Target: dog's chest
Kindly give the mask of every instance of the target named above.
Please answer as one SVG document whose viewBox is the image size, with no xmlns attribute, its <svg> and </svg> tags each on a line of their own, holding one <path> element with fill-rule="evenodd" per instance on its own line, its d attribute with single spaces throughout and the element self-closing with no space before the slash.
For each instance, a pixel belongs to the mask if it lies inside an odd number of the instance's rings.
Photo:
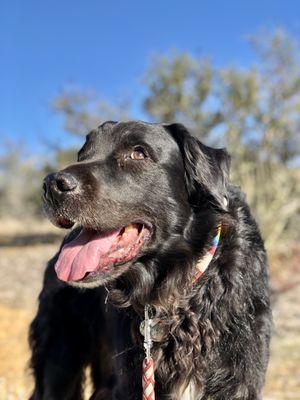
<svg viewBox="0 0 300 400">
<path fill-rule="evenodd" d="M 196 400 L 195 393 L 195 391 L 193 385 L 190 383 L 183 393 L 180 399 L 181 400 Z"/>
</svg>

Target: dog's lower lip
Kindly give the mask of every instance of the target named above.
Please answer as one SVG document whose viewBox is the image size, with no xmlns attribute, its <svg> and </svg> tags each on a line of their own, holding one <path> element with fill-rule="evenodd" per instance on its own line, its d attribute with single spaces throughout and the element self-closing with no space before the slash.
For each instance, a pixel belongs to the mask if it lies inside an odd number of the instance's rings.
<svg viewBox="0 0 300 400">
<path fill-rule="evenodd" d="M 68 229 L 72 228 L 74 225 L 76 223 L 66 218 L 62 217 L 57 219 L 57 223 L 61 228 Z"/>
</svg>

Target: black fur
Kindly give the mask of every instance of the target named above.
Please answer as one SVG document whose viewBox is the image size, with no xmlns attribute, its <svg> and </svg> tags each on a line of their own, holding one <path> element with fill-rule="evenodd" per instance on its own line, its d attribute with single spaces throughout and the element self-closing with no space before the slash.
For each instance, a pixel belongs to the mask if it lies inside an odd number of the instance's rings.
<svg viewBox="0 0 300 400">
<path fill-rule="evenodd" d="M 45 200 L 44 205 L 48 216 L 56 223 L 64 218 L 90 228 L 106 230 L 125 225 L 137 220 L 146 221 L 152 228 L 152 239 L 134 261 L 116 268 L 103 280 L 96 283 L 101 286 L 91 289 L 72 287 L 58 280 L 53 267 L 57 256 L 48 263 L 38 313 L 30 327 L 31 363 L 35 379 L 34 400 L 82 399 L 83 368 L 90 365 L 94 389 L 93 400 L 141 400 L 141 364 L 144 357 L 139 325 L 143 317 L 143 306 L 149 302 L 158 316 L 169 324 L 170 333 L 164 341 L 154 345 L 153 352 L 156 368 L 156 399 L 179 399 L 183 390 L 191 383 L 197 400 L 260 400 L 268 361 L 271 318 L 266 255 L 260 233 L 241 192 L 229 182 L 229 156 L 225 150 L 207 147 L 194 138 L 182 125 L 147 124 L 139 122 L 118 123 L 107 122 L 91 133 L 79 156 L 79 162 L 64 170 L 80 183 L 79 193 Z M 197 261 L 205 254 L 220 222 L 222 226 L 221 239 L 212 262 L 199 280 L 193 285 Z M 135 145 L 143 146 L 147 154 L 146 160 L 133 161 L 127 158 Z M 76 228 L 65 241 L 69 240 L 77 233 Z"/>
</svg>

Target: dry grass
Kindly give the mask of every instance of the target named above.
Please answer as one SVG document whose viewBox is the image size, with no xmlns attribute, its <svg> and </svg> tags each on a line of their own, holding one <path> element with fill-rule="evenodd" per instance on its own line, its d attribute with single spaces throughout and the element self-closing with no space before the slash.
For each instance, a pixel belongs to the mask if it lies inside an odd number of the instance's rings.
<svg viewBox="0 0 300 400">
<path fill-rule="evenodd" d="M 29 356 L 27 341 L 28 326 L 36 309 L 36 299 L 41 287 L 43 271 L 46 261 L 55 253 L 58 243 L 50 244 L 39 244 L 14 247 L 13 246 L 1 247 L 1 238 L 15 237 L 24 235 L 29 226 L 34 234 L 44 236 L 54 232 L 61 234 L 46 221 L 37 224 L 31 223 L 25 229 L 23 223 L 10 222 L 6 230 L 3 223 L 0 224 L 0 400 L 20 400 L 27 399 L 32 389 L 32 380 L 27 367 Z M 299 247 L 295 247 L 287 254 L 273 256 L 271 272 L 272 282 L 277 292 L 274 298 L 274 333 L 272 343 L 270 366 L 268 372 L 264 400 L 300 400 L 300 310 L 299 306 L 300 294 L 300 270 L 300 252 Z"/>
<path fill-rule="evenodd" d="M 0 224 L 0 237 L 12 236 L 16 236 L 30 233 L 31 234 L 36 234 L 34 233 L 43 234 L 56 233 L 61 234 L 62 230 L 54 226 L 46 219 L 42 218 L 38 220 L 32 220 L 32 218 L 24 219 L 20 220 L 8 218 L 6 219 L 1 219 Z"/>
<path fill-rule="evenodd" d="M 0 357 L 1 361 L 0 366 L 0 400 L 8 400 L 27 399 L 32 389 L 32 379 L 26 366 L 28 361 L 29 351 L 27 343 L 27 332 L 28 326 L 33 316 L 33 310 L 27 310 L 12 308 L 4 305 L 0 305 Z"/>
</svg>

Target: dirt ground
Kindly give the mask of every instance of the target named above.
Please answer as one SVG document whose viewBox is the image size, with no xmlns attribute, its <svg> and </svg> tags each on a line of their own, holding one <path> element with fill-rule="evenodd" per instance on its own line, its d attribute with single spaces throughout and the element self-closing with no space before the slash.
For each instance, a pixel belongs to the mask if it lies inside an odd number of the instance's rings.
<svg viewBox="0 0 300 400">
<path fill-rule="evenodd" d="M 26 229 L 20 228 L 19 224 L 3 229 L 4 225 L 0 225 L 0 400 L 22 400 L 28 398 L 32 388 L 32 379 L 27 366 L 29 355 L 27 340 L 27 334 L 28 326 L 36 310 L 37 304 L 36 300 L 41 287 L 43 271 L 47 260 L 54 254 L 58 246 L 61 232 L 51 227 L 47 223 L 31 228 L 32 233 L 30 237 L 25 236 Z M 274 302 L 274 331 L 271 350 L 271 358 L 267 376 L 264 400 L 300 400 L 300 310 L 299 306 L 300 294 L 300 252 L 298 248 L 288 260 L 285 255 L 275 258 L 271 268 L 272 285 L 275 289 Z"/>
</svg>

